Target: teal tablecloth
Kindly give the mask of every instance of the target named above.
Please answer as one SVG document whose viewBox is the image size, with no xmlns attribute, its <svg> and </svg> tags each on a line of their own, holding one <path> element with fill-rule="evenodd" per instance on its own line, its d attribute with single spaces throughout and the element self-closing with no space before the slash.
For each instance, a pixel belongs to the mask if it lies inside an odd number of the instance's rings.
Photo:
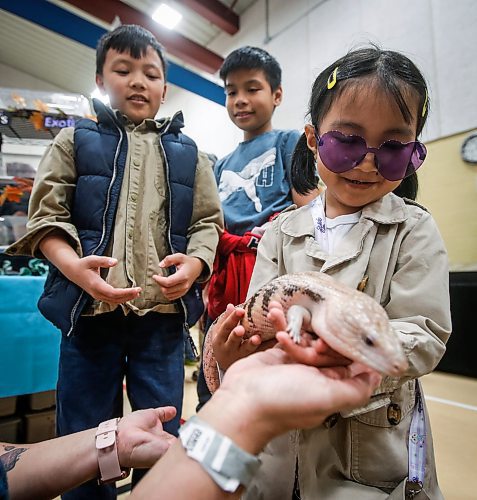
<svg viewBox="0 0 477 500">
<path fill-rule="evenodd" d="M 55 389 L 57 380 L 60 337 L 61 333 L 39 313 L 37 306 L 37 301 L 43 289 L 45 277 L 13 276 L 0 276 L 0 397 L 33 393 Z"/>
</svg>

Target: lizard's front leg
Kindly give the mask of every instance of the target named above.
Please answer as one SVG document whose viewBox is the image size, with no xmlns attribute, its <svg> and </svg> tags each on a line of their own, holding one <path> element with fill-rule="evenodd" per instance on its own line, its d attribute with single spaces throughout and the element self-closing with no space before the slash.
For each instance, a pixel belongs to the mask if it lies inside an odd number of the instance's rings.
<svg viewBox="0 0 477 500">
<path fill-rule="evenodd" d="M 312 316 L 310 310 L 302 306 L 298 305 L 293 305 L 289 307 L 286 315 L 288 324 L 287 331 L 296 344 L 300 343 L 301 336 L 301 332 L 303 324 L 310 324 Z"/>
</svg>

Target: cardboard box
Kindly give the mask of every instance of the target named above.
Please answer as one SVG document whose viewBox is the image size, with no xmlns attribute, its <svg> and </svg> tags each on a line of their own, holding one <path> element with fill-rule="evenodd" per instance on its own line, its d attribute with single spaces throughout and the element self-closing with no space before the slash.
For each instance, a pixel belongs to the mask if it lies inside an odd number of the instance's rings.
<svg viewBox="0 0 477 500">
<path fill-rule="evenodd" d="M 17 396 L 12 396 L 10 397 L 0 398 L 0 417 L 5 416 L 9 416 L 15 414 L 16 410 L 17 400 Z"/>
<path fill-rule="evenodd" d="M 33 443 L 50 439 L 56 437 L 56 423 L 55 410 L 53 409 L 33 413 L 25 414 L 24 417 L 25 443 Z"/>
<path fill-rule="evenodd" d="M 53 408 L 56 404 L 56 393 L 55 389 L 50 391 L 47 391 L 31 394 L 28 395 L 29 405 L 30 410 L 41 410 Z"/>
<path fill-rule="evenodd" d="M 5 418 L 0 418 L 0 442 L 17 443 L 19 439 L 20 435 L 21 419 L 18 417 L 9 417 Z"/>
</svg>

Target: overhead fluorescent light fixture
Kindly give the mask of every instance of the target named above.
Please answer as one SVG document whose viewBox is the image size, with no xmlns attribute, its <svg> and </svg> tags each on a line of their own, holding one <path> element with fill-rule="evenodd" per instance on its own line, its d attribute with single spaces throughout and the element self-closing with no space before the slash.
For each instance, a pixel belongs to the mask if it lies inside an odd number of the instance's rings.
<svg viewBox="0 0 477 500">
<path fill-rule="evenodd" d="M 182 18 L 182 15 L 177 11 L 166 4 L 162 3 L 159 6 L 152 15 L 152 19 L 167 28 L 171 30 L 175 28 Z"/>
<path fill-rule="evenodd" d="M 109 105 L 110 103 L 109 96 L 105 94 L 102 94 L 100 90 L 96 87 L 95 89 L 90 95 L 91 98 L 95 98 L 99 100 L 105 104 L 105 105 Z"/>
</svg>

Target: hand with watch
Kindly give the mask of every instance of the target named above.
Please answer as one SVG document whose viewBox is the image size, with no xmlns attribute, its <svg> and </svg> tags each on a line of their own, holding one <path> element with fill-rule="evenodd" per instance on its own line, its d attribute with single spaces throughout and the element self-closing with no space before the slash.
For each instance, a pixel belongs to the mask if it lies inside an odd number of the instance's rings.
<svg viewBox="0 0 477 500">
<path fill-rule="evenodd" d="M 20 444 L 0 443 L 0 479 L 2 475 L 2 468 L 6 471 L 10 498 L 54 498 L 87 481 L 100 477 L 101 482 L 111 482 L 126 476 L 129 468 L 150 468 L 164 455 L 176 438 L 163 430 L 163 424 L 176 416 L 176 409 L 170 406 L 154 409 L 140 410 L 128 414 L 119 420 L 115 419 L 96 428 L 33 444 Z"/>
<path fill-rule="evenodd" d="M 124 419 L 116 418 L 101 423 L 98 427 L 95 434 L 95 442 L 97 453 L 99 470 L 100 474 L 98 480 L 99 484 L 111 483 L 125 478 L 129 475 L 131 467 L 140 468 L 147 468 L 152 466 L 167 450 L 176 438 L 162 429 L 162 423 L 174 418 L 176 411 L 174 407 L 164 407 L 151 410 L 140 410 L 127 415 Z"/>
</svg>

